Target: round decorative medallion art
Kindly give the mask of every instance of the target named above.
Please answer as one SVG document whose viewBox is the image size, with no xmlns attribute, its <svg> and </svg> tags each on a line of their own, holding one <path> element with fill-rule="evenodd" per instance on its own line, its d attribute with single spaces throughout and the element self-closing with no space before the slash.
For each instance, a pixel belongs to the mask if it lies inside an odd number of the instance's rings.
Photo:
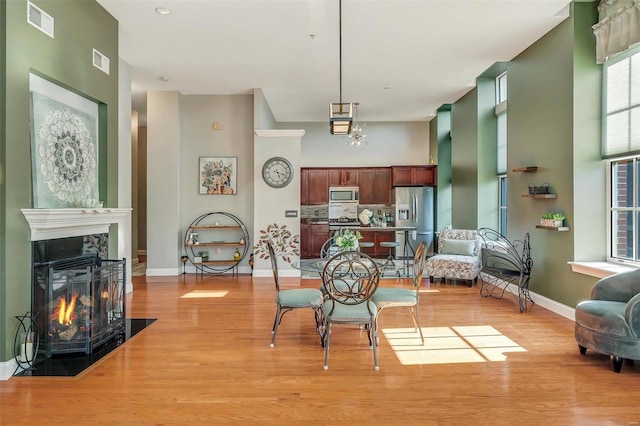
<svg viewBox="0 0 640 426">
<path fill-rule="evenodd" d="M 44 120 L 39 129 L 39 134 L 41 141 L 37 152 L 40 162 L 39 171 L 51 193 L 60 201 L 71 203 L 82 203 L 91 198 L 96 184 L 95 180 L 97 175 L 97 157 L 91 135 L 81 117 L 68 110 L 64 111 L 56 109 L 44 115 Z"/>
</svg>

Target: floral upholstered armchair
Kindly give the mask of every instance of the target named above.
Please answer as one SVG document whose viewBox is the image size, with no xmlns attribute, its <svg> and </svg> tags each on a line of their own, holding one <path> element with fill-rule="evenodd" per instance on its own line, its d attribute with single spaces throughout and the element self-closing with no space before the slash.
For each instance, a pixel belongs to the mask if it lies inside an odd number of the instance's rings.
<svg viewBox="0 0 640 426">
<path fill-rule="evenodd" d="M 444 229 L 439 233 L 438 246 L 438 253 L 434 256 L 427 259 L 425 266 L 428 276 L 432 283 L 435 277 L 441 277 L 446 283 L 446 279 L 450 279 L 467 280 L 469 288 L 476 281 L 479 273 L 481 264 L 480 257 L 481 239 L 476 230 L 450 229 Z"/>
</svg>

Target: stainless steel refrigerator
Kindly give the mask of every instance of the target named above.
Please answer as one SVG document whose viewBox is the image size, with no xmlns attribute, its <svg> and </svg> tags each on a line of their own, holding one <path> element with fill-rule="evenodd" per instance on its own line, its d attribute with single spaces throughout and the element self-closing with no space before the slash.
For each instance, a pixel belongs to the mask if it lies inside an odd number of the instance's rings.
<svg viewBox="0 0 640 426">
<path fill-rule="evenodd" d="M 427 243 L 427 256 L 433 255 L 434 249 L 434 218 L 435 212 L 434 187 L 394 187 L 395 207 L 395 226 L 408 226 L 415 227 L 416 231 L 408 232 L 409 244 L 414 251 L 423 240 Z M 395 239 L 400 244 L 396 251 L 397 258 L 403 258 L 405 243 L 405 232 L 397 231 Z M 412 252 L 407 252 L 406 257 L 408 258 L 413 256 Z"/>
</svg>

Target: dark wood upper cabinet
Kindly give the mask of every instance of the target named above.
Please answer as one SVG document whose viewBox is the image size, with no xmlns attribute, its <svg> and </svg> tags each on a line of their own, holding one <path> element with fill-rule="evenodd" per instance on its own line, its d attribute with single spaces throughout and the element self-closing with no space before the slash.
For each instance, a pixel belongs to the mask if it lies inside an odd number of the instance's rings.
<svg viewBox="0 0 640 426">
<path fill-rule="evenodd" d="M 328 204 L 329 178 L 329 169 L 308 169 L 308 182 L 307 201 L 307 205 L 317 205 Z"/>
<path fill-rule="evenodd" d="M 309 184 L 308 179 L 308 170 L 304 169 L 300 169 L 300 204 L 303 205 L 308 205 L 308 188 Z"/>
<path fill-rule="evenodd" d="M 437 166 L 433 165 L 427 165 L 425 166 L 391 166 L 392 174 L 392 186 L 437 186 Z"/>
<path fill-rule="evenodd" d="M 337 168 L 329 170 L 329 186 L 359 186 L 359 169 L 355 168 Z"/>
<path fill-rule="evenodd" d="M 370 169 L 360 169 L 359 172 L 360 204 L 391 204 L 391 170 L 388 168 L 372 168 Z"/>
</svg>

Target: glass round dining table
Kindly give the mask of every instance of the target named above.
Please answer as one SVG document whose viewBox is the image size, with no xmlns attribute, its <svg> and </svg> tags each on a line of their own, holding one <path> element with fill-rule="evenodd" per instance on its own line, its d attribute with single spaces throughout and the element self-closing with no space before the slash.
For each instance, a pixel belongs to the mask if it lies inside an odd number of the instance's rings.
<svg viewBox="0 0 640 426">
<path fill-rule="evenodd" d="M 302 259 L 291 264 L 292 268 L 298 269 L 304 272 L 315 273 L 319 276 L 322 272 L 329 259 L 327 258 L 314 258 L 312 259 Z M 404 269 L 404 265 L 400 262 L 396 262 L 386 259 L 374 259 L 382 275 L 387 272 L 397 273 L 400 277 L 400 272 Z"/>
</svg>

